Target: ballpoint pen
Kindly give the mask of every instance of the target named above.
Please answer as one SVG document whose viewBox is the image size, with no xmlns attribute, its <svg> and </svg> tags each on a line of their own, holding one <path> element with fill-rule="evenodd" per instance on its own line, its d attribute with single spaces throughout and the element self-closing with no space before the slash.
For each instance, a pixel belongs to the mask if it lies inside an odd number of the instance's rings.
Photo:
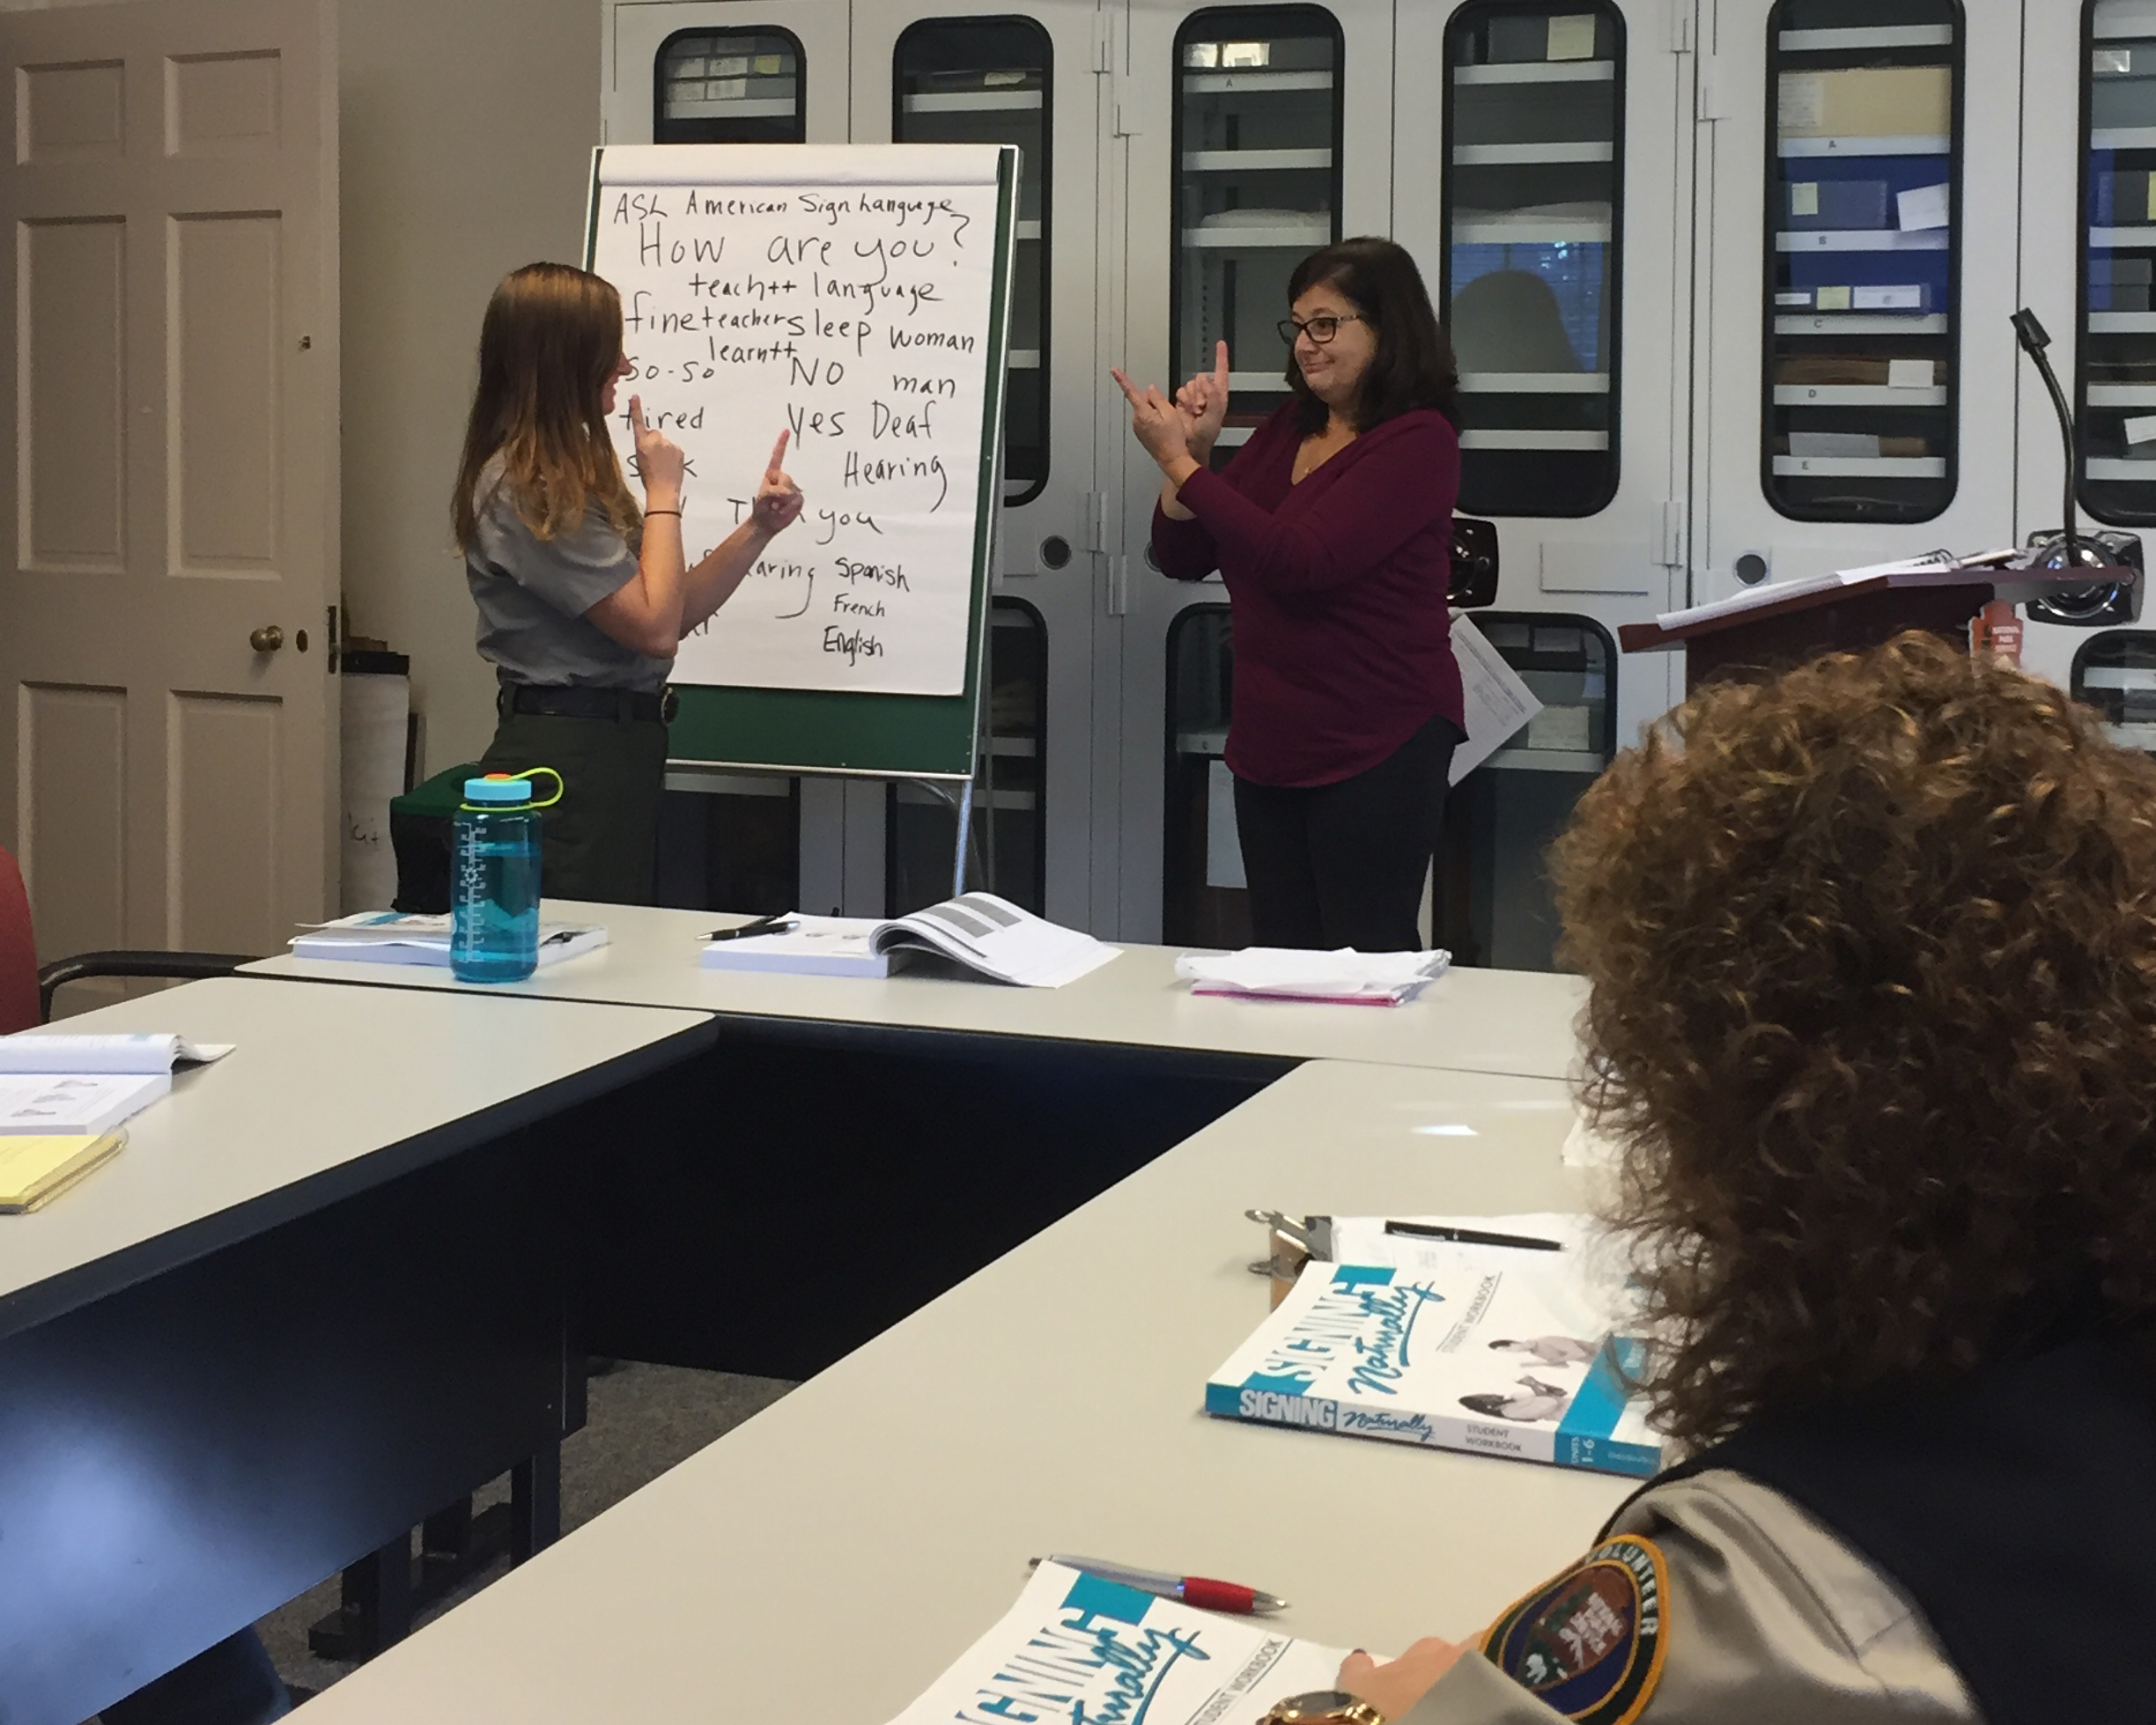
<svg viewBox="0 0 2156 1725">
<path fill-rule="evenodd" d="M 763 917 L 735 927 L 714 930 L 708 937 L 712 941 L 727 940 L 788 932 L 799 926 L 800 918 L 790 914 L 781 914 Z"/>
<path fill-rule="evenodd" d="M 1443 1225 L 1388 1220 L 1384 1229 L 1388 1235 L 1429 1239 L 1446 1242 L 1494 1246 L 1549 1251 L 1562 1251 L 1562 1242 L 1548 1239 Z"/>
<path fill-rule="evenodd" d="M 1245 1586 L 1202 1577 L 1156 1573 L 1090 1558 L 1051 1552 L 1047 1558 L 1032 1559 L 1033 1566 L 1046 1560 L 1146 1593 L 1178 1601 L 1197 1608 L 1229 1613 L 1266 1615 L 1286 1610 L 1288 1601 Z"/>
</svg>

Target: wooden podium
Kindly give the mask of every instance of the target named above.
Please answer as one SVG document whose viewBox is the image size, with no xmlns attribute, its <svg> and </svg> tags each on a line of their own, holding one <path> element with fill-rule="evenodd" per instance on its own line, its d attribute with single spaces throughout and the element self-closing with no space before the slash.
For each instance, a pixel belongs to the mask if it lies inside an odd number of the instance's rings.
<svg viewBox="0 0 2156 1725">
<path fill-rule="evenodd" d="M 1791 582 L 1785 593 L 1768 585 L 1731 601 L 1672 616 L 1667 622 L 1620 625 L 1620 643 L 1626 653 L 1686 649 L 1687 694 L 1720 677 L 1754 682 L 1827 652 L 1864 651 L 1910 629 L 1937 633 L 1966 645 L 1968 626 L 1984 605 L 1997 598 L 2018 601 L 2107 582 L 2138 579 L 2138 571 L 2124 566 L 2087 566 L 2067 571 L 1961 569 L 1874 574 L 1851 579 Z"/>
</svg>

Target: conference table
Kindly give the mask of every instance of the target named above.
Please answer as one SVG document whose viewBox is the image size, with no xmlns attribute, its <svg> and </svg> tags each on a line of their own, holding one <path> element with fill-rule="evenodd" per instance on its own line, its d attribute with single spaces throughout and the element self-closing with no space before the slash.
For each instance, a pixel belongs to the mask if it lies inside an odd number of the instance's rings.
<svg viewBox="0 0 2156 1725">
<path fill-rule="evenodd" d="M 613 943 L 507 987 L 467 988 L 437 970 L 278 960 L 68 1021 L 67 1029 L 162 1029 L 240 1046 L 137 1119 L 127 1150 L 46 1212 L 0 1220 L 0 1442 L 17 1464 L 0 1487 L 0 1685 L 11 1725 L 71 1725 L 151 1675 L 390 1541 L 485 1479 L 515 1469 L 519 1554 L 551 1537 L 553 1457 L 578 1421 L 583 1351 L 808 1378 L 913 1324 L 1031 1242 L 1186 1143 L 1232 1162 L 1245 1109 L 1282 1109 L 1325 1070 L 1359 1074 L 1329 1106 L 1296 1117 L 1296 1151 L 1253 1149 L 1227 1201 L 1339 1208 L 1309 1165 L 1357 1166 L 1388 1084 L 1485 1109 L 1493 1124 L 1466 1160 L 1562 1141 L 1576 981 L 1460 970 L 1397 1011 L 1192 999 L 1166 948 L 1133 947 L 1066 990 L 1019 990 L 933 974 L 878 981 L 705 972 L 695 958 L 716 916 L 557 903 L 547 914 L 607 921 Z M 1087 1290 L 1120 1288 L 1136 1267 L 1145 1232 L 1093 1236 Z M 916 1395 L 883 1425 L 949 1427 Z M 1250 1315 L 1212 1331 L 1200 1351 L 1221 1353 Z M 1076 1384 L 1060 1415 L 1098 1430 Z M 1258 1229 L 1236 1220 L 1237 1258 L 1255 1251 Z M 1293 1166 L 1308 1198 L 1259 1176 Z"/>
<path fill-rule="evenodd" d="M 1584 982 L 1574 975 L 1453 968 L 1405 1007 L 1389 1009 L 1200 998 L 1174 971 L 1183 948 L 1124 944 L 1117 959 L 1063 988 L 1015 990 L 948 970 L 871 979 L 704 969 L 698 957 L 709 933 L 750 918 L 710 912 L 545 900 L 545 921 L 601 923 L 609 931 L 607 946 L 543 968 L 523 983 L 460 984 L 444 969 L 273 957 L 246 967 L 247 974 L 270 977 L 661 1006 L 709 1012 L 775 1043 L 791 1033 L 853 1048 L 1007 1043 L 1008 1040 L 1273 1062 L 1328 1058 L 1560 1079 L 1569 1076 L 1577 1053 L 1571 1021 L 1586 999 Z"/>
<path fill-rule="evenodd" d="M 1582 1471 L 1214 1419 L 1200 1412 L 1204 1382 L 1266 1314 L 1267 1283 L 1247 1270 L 1264 1237 L 1240 1213 L 1249 1205 L 1337 1214 L 1420 1212 L 1484 1214 L 1579 1206 L 1590 1176 L 1560 1160 L 1574 1110 L 1556 1080 L 1340 1062 L 1308 1063 L 896 1325 L 720 1440 L 308 1704 L 309 1723 L 585 1725 L 600 1719 L 785 1718 L 797 1725 L 874 1725 L 896 1714 L 1010 1605 L 1037 1554 L 1075 1551 L 1155 1567 L 1232 1578 L 1289 1597 L 1283 1628 L 1327 1644 L 1395 1651 L 1422 1633 L 1464 1636 L 1579 1552 L 1635 1482 Z M 875 1274 L 875 1266 L 830 1261 L 803 1272 L 845 1280 Z"/>
<path fill-rule="evenodd" d="M 111 1006 L 55 1028 L 73 1031 L 177 1030 L 194 1042 L 236 1044 L 221 1061 L 175 1075 L 172 1094 L 135 1117 L 119 1154 L 45 1209 L 0 1220 L 0 1717 L 15 1725 L 74 1725 L 145 1680 L 282 1603 L 488 1479 L 516 1469 L 520 1544 L 543 1545 L 557 1518 L 552 1467 L 574 1393 L 563 1305 L 565 1254 L 544 1130 L 561 1111 L 691 1058 L 717 1036 L 708 1014 L 539 1000 L 495 1001 L 221 977 Z"/>
</svg>

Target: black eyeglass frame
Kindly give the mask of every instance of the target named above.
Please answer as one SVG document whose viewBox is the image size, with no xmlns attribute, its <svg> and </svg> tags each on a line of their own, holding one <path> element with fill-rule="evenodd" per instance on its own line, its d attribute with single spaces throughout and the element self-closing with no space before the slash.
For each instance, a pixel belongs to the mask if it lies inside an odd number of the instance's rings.
<svg viewBox="0 0 2156 1725">
<path fill-rule="evenodd" d="M 1374 327 L 1374 321 L 1361 313 L 1320 314 L 1303 322 L 1298 322 L 1292 317 L 1282 319 L 1276 325 L 1276 329 L 1283 342 L 1291 348 L 1300 335 L 1307 333 L 1317 346 L 1326 346 L 1338 335 L 1340 325 L 1352 321 L 1362 321 Z M 1315 325 L 1329 322 L 1333 327 L 1330 333 L 1321 336 L 1315 333 Z"/>
</svg>

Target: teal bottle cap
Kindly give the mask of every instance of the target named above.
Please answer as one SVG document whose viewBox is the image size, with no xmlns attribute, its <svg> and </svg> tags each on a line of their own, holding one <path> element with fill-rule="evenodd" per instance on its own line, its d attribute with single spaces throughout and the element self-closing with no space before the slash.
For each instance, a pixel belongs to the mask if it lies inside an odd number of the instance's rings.
<svg viewBox="0 0 2156 1725">
<path fill-rule="evenodd" d="M 464 798 L 468 804 L 496 806 L 526 804 L 531 800 L 532 788 L 529 779 L 520 776 L 490 775 L 485 777 L 469 778 L 464 783 Z"/>
</svg>

